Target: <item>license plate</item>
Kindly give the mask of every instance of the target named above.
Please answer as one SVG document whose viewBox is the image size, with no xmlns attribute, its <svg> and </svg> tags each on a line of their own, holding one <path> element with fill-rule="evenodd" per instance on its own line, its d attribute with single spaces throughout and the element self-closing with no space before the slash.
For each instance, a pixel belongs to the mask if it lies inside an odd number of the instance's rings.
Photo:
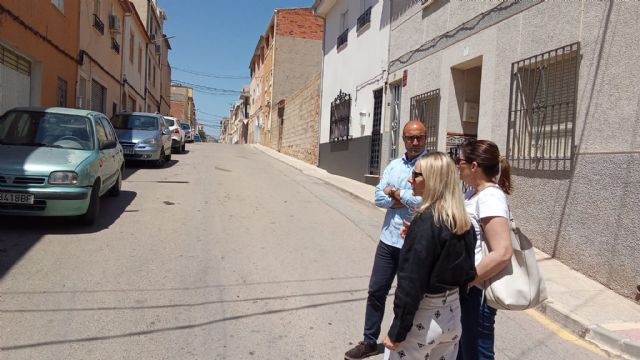
<svg viewBox="0 0 640 360">
<path fill-rule="evenodd" d="M 0 192 L 0 203 L 4 203 L 27 204 L 34 204 L 34 195 L 25 193 L 4 193 Z"/>
<path fill-rule="evenodd" d="M 125 154 L 133 154 L 135 153 L 133 148 L 123 148 L 124 155 Z"/>
</svg>

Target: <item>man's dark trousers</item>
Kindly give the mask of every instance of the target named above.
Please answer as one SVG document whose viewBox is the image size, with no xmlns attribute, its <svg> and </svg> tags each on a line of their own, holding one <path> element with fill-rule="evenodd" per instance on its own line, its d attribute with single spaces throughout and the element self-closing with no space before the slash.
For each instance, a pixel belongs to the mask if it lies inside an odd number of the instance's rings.
<svg viewBox="0 0 640 360">
<path fill-rule="evenodd" d="M 395 247 L 379 241 L 376 252 L 371 276 L 369 286 L 367 304 L 365 316 L 364 337 L 364 342 L 369 343 L 376 343 L 380 334 L 381 328 L 381 324 L 383 319 L 386 299 L 398 269 L 400 248 Z"/>
</svg>

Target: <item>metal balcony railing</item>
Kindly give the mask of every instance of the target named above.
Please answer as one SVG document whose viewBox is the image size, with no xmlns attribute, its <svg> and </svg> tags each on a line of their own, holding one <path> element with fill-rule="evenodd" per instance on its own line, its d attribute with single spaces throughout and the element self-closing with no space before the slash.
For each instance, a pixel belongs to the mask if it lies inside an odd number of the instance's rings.
<svg viewBox="0 0 640 360">
<path fill-rule="evenodd" d="M 357 22 L 357 31 L 361 31 L 360 30 L 371 22 L 371 13 L 372 7 L 369 7 L 358 17 Z"/>
<path fill-rule="evenodd" d="M 93 26 L 102 34 L 104 34 L 104 30 L 105 26 L 104 23 L 97 14 L 93 14 L 94 16 L 94 21 Z"/>
<path fill-rule="evenodd" d="M 337 37 L 337 47 L 339 48 L 348 43 L 348 35 L 349 29 L 347 29 Z"/>
<path fill-rule="evenodd" d="M 120 45 L 115 38 L 112 37 L 111 40 L 111 47 L 118 55 L 120 52 Z"/>
</svg>

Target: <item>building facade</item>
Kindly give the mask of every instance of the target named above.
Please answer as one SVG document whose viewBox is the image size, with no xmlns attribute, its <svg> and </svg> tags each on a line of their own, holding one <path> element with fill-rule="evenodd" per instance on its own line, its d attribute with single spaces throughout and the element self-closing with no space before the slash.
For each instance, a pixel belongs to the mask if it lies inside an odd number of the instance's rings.
<svg viewBox="0 0 640 360">
<path fill-rule="evenodd" d="M 122 83 L 121 78 L 122 70 L 123 36 L 122 27 L 125 11 L 120 0 L 94 0 L 92 1 L 80 1 L 80 28 L 79 43 L 80 51 L 77 81 L 77 94 L 75 104 L 77 108 L 89 109 L 103 113 L 109 117 L 121 110 L 121 101 Z"/>
<path fill-rule="evenodd" d="M 390 107 L 384 106 L 387 93 L 385 86 L 387 75 L 389 41 L 390 1 L 315 0 L 313 7 L 315 13 L 325 19 L 323 47 L 322 86 L 320 117 L 319 160 L 318 166 L 332 173 L 373 184 L 377 183 L 381 170 L 386 164 L 389 157 L 382 157 L 383 133 L 384 119 Z M 398 128 L 399 124 L 393 123 L 394 129 Z"/>
<path fill-rule="evenodd" d="M 194 130 L 197 127 L 195 102 L 193 96 L 193 89 L 189 87 L 178 84 L 171 85 L 170 110 L 169 115 L 177 118 L 182 122 L 188 122 Z"/>
<path fill-rule="evenodd" d="M 628 2 L 546 2 L 542 1 L 510 2 L 466 2 L 398 0 L 391 2 L 391 28 L 389 44 L 389 92 L 399 94 L 397 105 L 401 127 L 409 118 L 420 118 L 428 128 L 427 148 L 456 154 L 459 143 L 469 138 L 489 139 L 496 142 L 513 167 L 515 188 L 511 204 L 521 230 L 538 248 L 620 293 L 629 296 L 635 291 L 640 274 L 636 259 L 640 258 L 640 241 L 635 234 L 636 214 L 639 209 L 635 188 L 640 175 L 639 104 L 634 79 L 640 78 L 640 66 L 635 49 L 640 8 Z M 387 124 L 393 120 L 393 112 L 387 111 Z"/>
<path fill-rule="evenodd" d="M 41 106 L 45 107 L 60 106 L 71 107 L 75 105 L 76 91 L 76 82 L 78 71 L 79 49 L 78 41 L 79 33 L 80 0 L 56 1 L 20 0 L 1 0 L 0 5 L 0 113 L 17 106 Z"/>
<path fill-rule="evenodd" d="M 314 16 L 311 8 L 291 8 L 289 9 L 276 9 L 263 36 L 259 40 L 250 64 L 251 80 L 250 89 L 251 101 L 250 128 L 253 123 L 253 140 L 267 146 L 277 149 L 282 140 L 282 130 L 284 125 L 282 118 L 278 118 L 278 110 L 281 115 L 283 110 L 274 105 L 279 103 L 303 87 L 319 71 L 321 64 L 321 46 L 323 23 L 321 18 Z"/>
<path fill-rule="evenodd" d="M 144 49 L 150 44 L 150 40 L 143 23 L 134 5 L 127 0 L 122 0 L 121 2 L 125 11 L 122 28 L 123 34 L 123 45 L 121 53 L 122 75 L 121 111 L 137 112 L 146 111 L 145 80 L 145 74 L 146 68 L 144 54 Z"/>
</svg>

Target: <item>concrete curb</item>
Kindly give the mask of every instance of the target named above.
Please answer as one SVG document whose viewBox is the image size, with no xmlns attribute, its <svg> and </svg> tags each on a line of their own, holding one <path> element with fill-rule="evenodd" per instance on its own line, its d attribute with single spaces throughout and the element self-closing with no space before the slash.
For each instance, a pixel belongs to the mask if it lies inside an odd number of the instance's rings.
<svg viewBox="0 0 640 360">
<path fill-rule="evenodd" d="M 609 354 L 612 358 L 634 360 L 640 359 L 640 345 L 629 339 L 622 336 L 599 325 L 594 325 L 590 324 L 584 319 L 562 307 L 561 305 L 554 302 L 553 299 L 549 299 L 535 309 L 540 312 L 555 322 L 568 329 L 580 337 L 592 343 Z"/>
</svg>

